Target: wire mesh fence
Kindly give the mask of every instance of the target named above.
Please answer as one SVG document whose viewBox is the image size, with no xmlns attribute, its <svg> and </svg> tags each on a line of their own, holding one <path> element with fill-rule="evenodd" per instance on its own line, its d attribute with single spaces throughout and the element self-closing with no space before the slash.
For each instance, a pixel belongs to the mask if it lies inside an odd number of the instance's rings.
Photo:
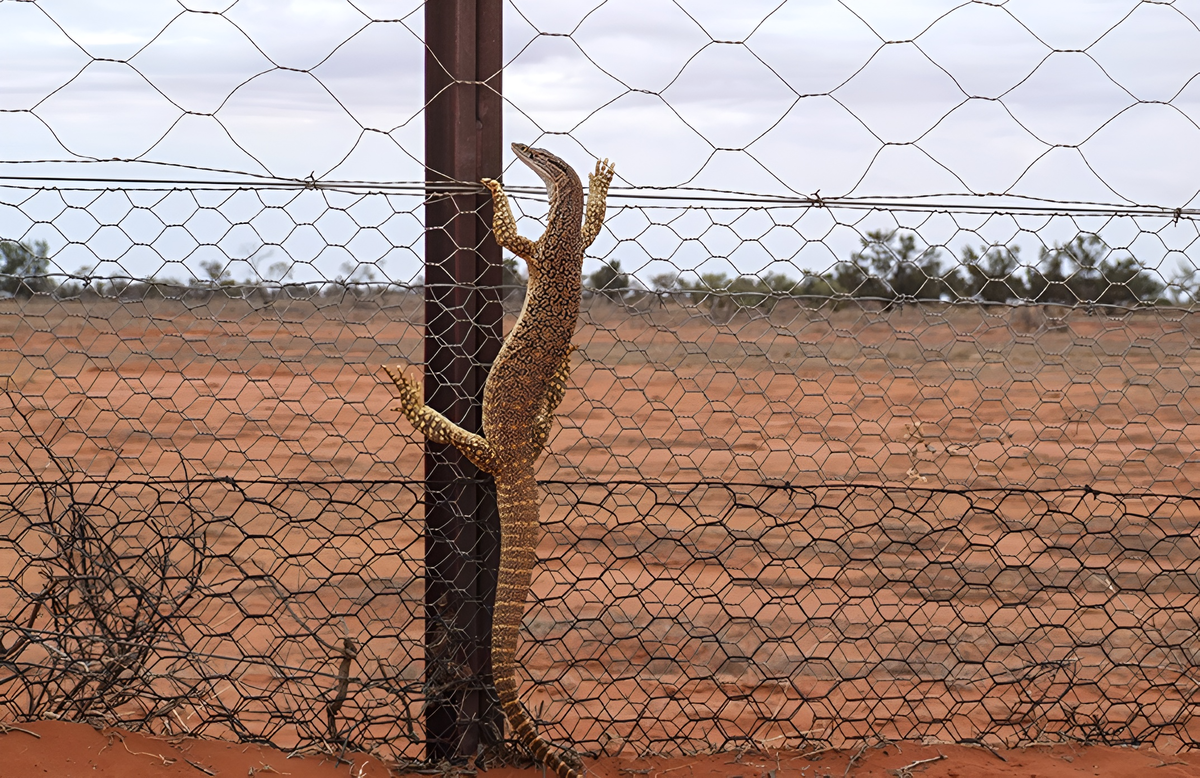
<svg viewBox="0 0 1200 778">
<path fill-rule="evenodd" d="M 633 750 L 689 751 L 760 745 L 810 747 L 873 736 L 1006 743 L 1059 739 L 1195 747 L 1194 616 L 1197 603 L 1196 498 L 1107 494 L 1085 489 L 1030 492 L 846 486 L 794 487 L 718 482 L 701 484 L 549 482 L 550 508 L 521 661 L 528 699 L 549 735 L 592 755 Z M 269 740 L 294 750 L 362 746 L 399 760 L 421 756 L 424 700 L 470 681 L 453 662 L 430 671 L 423 662 L 420 483 L 190 480 L 79 482 L 57 479 L 6 485 L 4 507 L 6 707 L 10 716 L 114 721 L 161 732 Z"/>
<path fill-rule="evenodd" d="M 549 147 L 583 170 L 592 155 L 619 163 L 605 230 L 587 258 L 579 359 L 541 470 L 545 532 L 523 635 L 524 697 L 547 735 L 586 752 L 845 743 L 871 734 L 1006 743 L 1059 737 L 1195 748 L 1197 549 L 1196 211 L 1194 13 L 1147 1 L 1091 4 L 1085 16 L 1021 5 L 917 4 L 903 12 L 845 3 L 688 4 L 606 1 L 589 8 L 516 1 L 505 6 L 504 121 L 508 137 Z M 426 566 L 422 445 L 392 410 L 380 365 L 425 362 L 423 113 L 424 5 L 398 10 L 334 2 L 287 10 L 244 2 L 227 9 L 0 2 L 0 25 L 15 31 L 0 66 L 17 77 L 0 81 L 0 372 L 6 379 L 0 560 L 0 710 L 7 719 L 56 716 L 313 748 L 365 747 L 399 760 L 421 757 L 431 699 L 460 706 L 464 690 L 485 686 L 455 613 L 430 616 L 425 597 L 432 581 L 470 599 L 477 583 Z M 546 198 L 514 167 L 506 179 L 526 235 L 541 232 Z M 519 310 L 524 266 L 504 265 L 506 322 Z"/>
</svg>

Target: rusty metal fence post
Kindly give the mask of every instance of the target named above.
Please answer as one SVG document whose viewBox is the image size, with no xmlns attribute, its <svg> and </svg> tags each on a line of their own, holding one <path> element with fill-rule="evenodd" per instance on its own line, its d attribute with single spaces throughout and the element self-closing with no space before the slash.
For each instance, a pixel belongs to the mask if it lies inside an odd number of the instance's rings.
<svg viewBox="0 0 1200 778">
<path fill-rule="evenodd" d="M 500 0 L 443 0 L 425 4 L 425 163 L 426 169 L 425 240 L 425 397 L 428 404 L 468 430 L 480 432 L 484 380 L 502 341 L 501 253 L 490 233 L 491 197 L 462 186 L 485 177 L 501 177 L 501 133 L 502 5 Z M 493 481 L 450 447 L 426 442 L 426 591 L 426 741 L 429 760 L 463 760 L 500 736 L 503 719 L 491 689 L 490 652 L 491 612 L 499 559 L 499 525 Z"/>
</svg>

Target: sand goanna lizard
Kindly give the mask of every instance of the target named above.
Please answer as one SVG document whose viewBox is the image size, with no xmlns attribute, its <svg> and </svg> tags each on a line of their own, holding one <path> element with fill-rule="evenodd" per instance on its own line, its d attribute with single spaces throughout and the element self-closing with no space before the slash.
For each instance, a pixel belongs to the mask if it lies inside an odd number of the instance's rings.
<svg viewBox="0 0 1200 778">
<path fill-rule="evenodd" d="M 533 465 L 548 439 L 554 412 L 563 395 L 570 367 L 571 341 L 579 314 L 583 252 L 597 237 L 605 216 L 607 191 L 615 170 L 607 160 L 598 163 L 590 176 L 586 213 L 581 182 L 575 171 L 560 158 L 544 150 L 513 143 L 514 153 L 546 183 L 550 204 L 547 229 L 537 242 L 520 236 L 501 184 L 491 179 L 482 180 L 492 193 L 494 208 L 493 232 L 498 243 L 528 262 L 528 289 L 522 311 L 502 346 L 485 382 L 482 418 L 483 436 L 470 433 L 424 405 L 419 385 L 396 368 L 387 372 L 401 392 L 399 409 L 428 440 L 456 446 L 475 465 L 494 476 L 501 529 L 500 563 L 492 631 L 492 671 L 502 710 L 520 741 L 561 778 L 577 778 L 577 773 L 537 733 L 519 699 L 515 665 L 517 641 L 535 562 L 539 523 L 539 498 Z"/>
</svg>

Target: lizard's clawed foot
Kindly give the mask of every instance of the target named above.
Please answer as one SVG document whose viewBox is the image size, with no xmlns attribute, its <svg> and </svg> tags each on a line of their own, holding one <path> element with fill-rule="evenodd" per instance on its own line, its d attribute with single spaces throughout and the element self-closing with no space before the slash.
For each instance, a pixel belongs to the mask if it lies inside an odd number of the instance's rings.
<svg viewBox="0 0 1200 778">
<path fill-rule="evenodd" d="M 481 183 L 486 187 L 494 194 L 496 194 L 502 191 L 502 185 L 496 180 L 488 178 L 481 179 Z"/>
<path fill-rule="evenodd" d="M 598 180 L 603 182 L 606 186 L 611 183 L 615 172 L 615 165 L 606 158 L 602 161 L 597 161 L 594 172 L 589 175 L 589 185 L 593 184 Z"/>
<path fill-rule="evenodd" d="M 401 367 L 385 366 L 385 370 L 390 378 L 400 391 L 399 401 L 400 405 L 393 409 L 401 411 L 411 419 L 411 413 L 424 405 L 422 387 L 418 382 L 404 373 Z"/>
</svg>

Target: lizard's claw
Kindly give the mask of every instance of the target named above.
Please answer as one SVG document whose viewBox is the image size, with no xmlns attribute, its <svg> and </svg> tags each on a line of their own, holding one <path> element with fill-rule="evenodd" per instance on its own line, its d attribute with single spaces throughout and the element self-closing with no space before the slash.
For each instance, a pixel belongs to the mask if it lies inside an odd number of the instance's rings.
<svg viewBox="0 0 1200 778">
<path fill-rule="evenodd" d="M 595 172 L 589 175 L 589 185 L 599 179 L 606 185 L 610 183 L 615 173 L 615 165 L 606 158 L 602 161 L 597 161 L 595 168 Z"/>
<path fill-rule="evenodd" d="M 390 378 L 400 391 L 400 405 L 394 409 L 403 412 L 406 416 L 423 405 L 422 389 L 416 380 L 407 375 L 398 367 L 385 366 L 385 370 Z"/>
<path fill-rule="evenodd" d="M 502 191 L 502 185 L 496 180 L 488 178 L 481 179 L 481 183 L 486 187 L 494 194 Z"/>
</svg>

